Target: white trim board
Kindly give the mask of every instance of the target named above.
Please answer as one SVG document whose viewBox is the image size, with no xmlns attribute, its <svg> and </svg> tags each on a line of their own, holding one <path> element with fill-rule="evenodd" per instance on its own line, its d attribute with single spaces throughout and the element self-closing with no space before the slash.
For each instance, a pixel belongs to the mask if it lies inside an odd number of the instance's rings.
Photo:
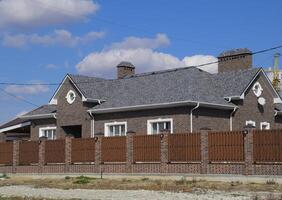
<svg viewBox="0 0 282 200">
<path fill-rule="evenodd" d="M 82 96 L 82 100 L 84 101 L 88 100 L 87 99 L 83 94 L 81 90 L 79 88 L 71 78 L 68 73 L 64 78 L 62 82 L 61 82 L 59 87 L 56 90 L 49 102 L 49 104 L 57 104 L 57 99 L 55 99 L 55 97 L 60 90 L 61 88 L 64 84 L 64 83 L 67 79 L 68 78 L 71 82 L 81 95 Z"/>
<path fill-rule="evenodd" d="M 152 130 L 151 127 L 152 129 L 151 125 L 152 123 L 161 122 L 170 122 L 171 128 L 170 133 L 173 133 L 173 118 L 157 118 L 159 119 L 155 119 L 147 120 L 147 135 L 151 135 L 153 134 L 151 130 Z"/>
<path fill-rule="evenodd" d="M 31 125 L 31 122 L 24 122 L 26 123 L 22 123 L 15 125 L 14 125 L 1 129 L 0 128 L 0 133 L 6 132 L 7 131 L 12 130 L 23 127 Z"/>
<path fill-rule="evenodd" d="M 109 126 L 118 125 L 125 125 L 125 136 L 127 132 L 127 123 L 126 121 L 122 121 L 120 122 L 116 121 L 114 122 L 104 123 L 104 135 L 105 137 L 109 137 L 109 133 L 108 135 L 109 130 Z"/>
</svg>

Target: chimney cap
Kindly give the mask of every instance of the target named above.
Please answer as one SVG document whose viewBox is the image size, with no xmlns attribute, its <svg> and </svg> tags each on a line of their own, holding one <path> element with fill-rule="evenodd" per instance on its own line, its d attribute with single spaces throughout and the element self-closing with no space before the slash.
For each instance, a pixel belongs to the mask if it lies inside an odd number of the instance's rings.
<svg viewBox="0 0 282 200">
<path fill-rule="evenodd" d="M 219 54 L 218 58 L 232 56 L 246 54 L 250 55 L 253 53 L 247 48 L 240 48 L 238 49 L 234 49 L 225 51 L 220 54 Z"/>
<path fill-rule="evenodd" d="M 125 61 L 120 62 L 117 66 L 118 67 L 127 67 L 135 69 L 135 67 L 131 62 Z"/>
</svg>

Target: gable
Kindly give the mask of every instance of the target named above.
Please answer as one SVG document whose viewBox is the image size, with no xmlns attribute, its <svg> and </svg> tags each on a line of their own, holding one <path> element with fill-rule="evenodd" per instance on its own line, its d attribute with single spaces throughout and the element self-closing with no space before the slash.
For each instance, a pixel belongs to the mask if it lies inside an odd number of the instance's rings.
<svg viewBox="0 0 282 200">
<path fill-rule="evenodd" d="M 75 83 L 71 78 L 68 73 L 64 78 L 62 82 L 61 82 L 59 86 L 56 90 L 49 102 L 49 104 L 55 104 L 55 105 L 57 104 L 57 100 L 59 96 L 59 94 L 61 90 L 64 86 L 65 85 L 69 83 L 67 82 L 70 82 L 75 90 L 80 94 L 83 101 L 86 99 L 84 95 L 80 89 L 79 89 Z"/>
</svg>

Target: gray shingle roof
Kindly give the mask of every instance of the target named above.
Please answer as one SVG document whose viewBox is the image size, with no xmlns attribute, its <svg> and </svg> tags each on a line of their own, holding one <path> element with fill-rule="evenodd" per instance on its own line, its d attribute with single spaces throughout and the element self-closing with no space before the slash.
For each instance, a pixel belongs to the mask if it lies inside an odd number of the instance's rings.
<svg viewBox="0 0 282 200">
<path fill-rule="evenodd" d="M 16 118 L 6 123 L 1 125 L 0 128 L 1 129 L 16 125 L 23 123 L 28 122 L 28 120 L 20 119 L 21 118 Z"/>
<path fill-rule="evenodd" d="M 23 114 L 23 118 L 25 116 L 40 115 L 49 114 L 56 113 L 56 105 L 51 105 L 47 104 L 49 105 L 44 105 L 29 112 L 24 115 Z"/>
<path fill-rule="evenodd" d="M 251 69 L 234 71 L 215 74 L 213 75 L 214 77 L 215 84 L 222 88 L 221 89 L 220 91 L 217 92 L 220 92 L 222 97 L 240 96 L 244 90 L 252 80 L 257 73 L 258 73 L 261 68 L 253 68 Z"/>
<path fill-rule="evenodd" d="M 105 100 L 101 105 L 94 107 L 98 109 L 124 107 L 142 105 L 166 103 L 185 101 L 192 101 L 226 105 L 233 105 L 225 101 L 223 97 L 240 95 L 259 69 L 251 69 L 234 72 L 230 72 L 219 74 L 211 74 L 194 67 L 189 67 L 185 68 L 180 68 L 149 73 L 139 74 L 129 77 L 121 79 L 108 80 L 74 75 L 71 75 L 71 77 L 82 91 L 86 98 L 89 98 Z"/>
</svg>

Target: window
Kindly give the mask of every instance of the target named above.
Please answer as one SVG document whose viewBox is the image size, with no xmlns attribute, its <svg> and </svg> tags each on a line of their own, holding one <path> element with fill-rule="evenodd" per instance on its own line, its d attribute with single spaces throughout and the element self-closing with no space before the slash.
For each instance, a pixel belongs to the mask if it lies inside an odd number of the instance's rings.
<svg viewBox="0 0 282 200">
<path fill-rule="evenodd" d="M 171 119 L 157 119 L 155 120 L 148 120 L 147 123 L 147 134 L 158 134 L 164 131 L 167 131 L 171 133 L 173 132 L 173 120 Z"/>
<path fill-rule="evenodd" d="M 270 128 L 270 123 L 266 122 L 261 122 L 260 125 L 260 129 L 263 130 L 269 130 Z"/>
<path fill-rule="evenodd" d="M 71 90 L 67 93 L 66 98 L 68 103 L 71 104 L 75 101 L 76 95 L 74 91 Z"/>
<path fill-rule="evenodd" d="M 105 123 L 105 135 L 106 137 L 111 136 L 125 136 L 127 131 L 127 123 L 125 122 L 114 122 L 112 123 Z"/>
<path fill-rule="evenodd" d="M 43 127 L 45 128 L 40 128 L 39 131 L 39 137 L 45 137 L 49 140 L 55 140 L 56 138 L 56 127 Z"/>
<path fill-rule="evenodd" d="M 246 122 L 246 126 L 250 125 L 254 127 L 256 126 L 256 122 L 251 120 L 247 121 Z"/>
<path fill-rule="evenodd" d="M 253 85 L 253 89 L 252 87 L 254 93 L 257 97 L 261 96 L 261 95 L 263 91 L 262 87 L 259 82 L 257 82 Z"/>
</svg>

